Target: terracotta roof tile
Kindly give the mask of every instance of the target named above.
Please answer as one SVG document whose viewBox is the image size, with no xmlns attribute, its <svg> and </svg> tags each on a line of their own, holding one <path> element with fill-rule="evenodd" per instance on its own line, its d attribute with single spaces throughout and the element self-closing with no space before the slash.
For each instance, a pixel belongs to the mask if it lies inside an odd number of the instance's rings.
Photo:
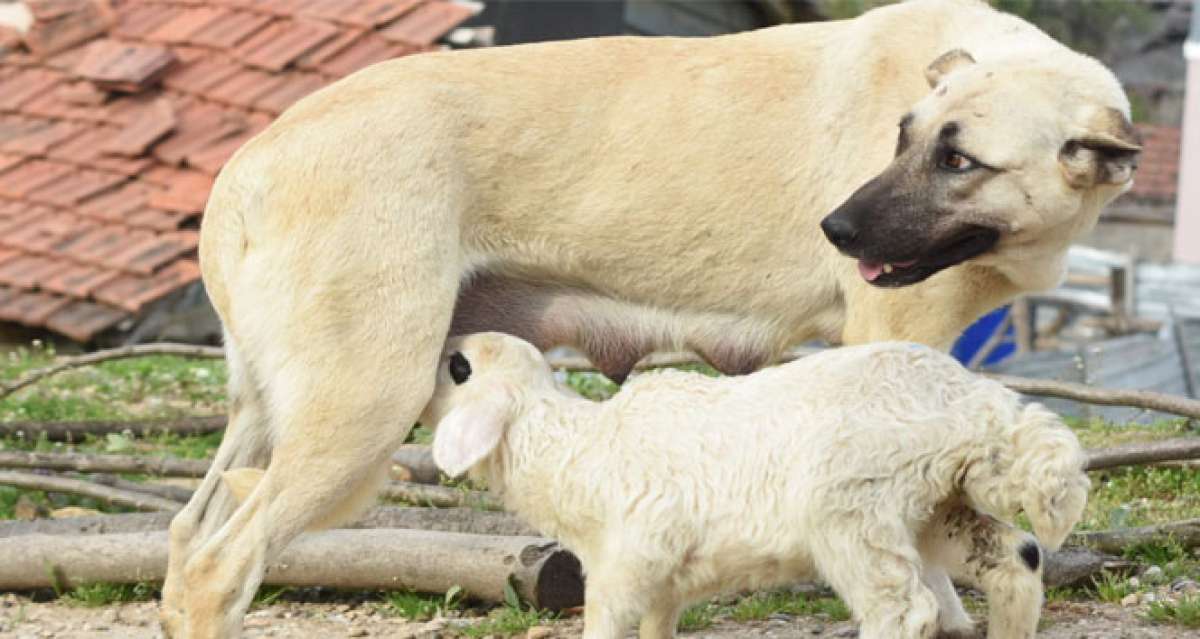
<svg viewBox="0 0 1200 639">
<path fill-rule="evenodd" d="M 170 133 L 175 128 L 177 121 L 173 107 L 166 98 L 158 98 L 141 110 L 142 116 L 133 119 L 118 133 L 106 142 L 103 148 L 104 152 L 111 154 L 136 157 L 144 154 L 150 146 Z"/>
<path fill-rule="evenodd" d="M 93 223 L 68 213 L 55 213 L 42 216 L 32 224 L 7 234 L 3 239 L 3 244 L 11 248 L 21 249 L 28 253 L 39 254 L 49 253 L 52 246 L 82 235 L 93 227 Z"/>
<path fill-rule="evenodd" d="M 391 43 L 375 33 L 370 33 L 359 39 L 339 53 L 324 60 L 319 66 L 319 70 L 327 74 L 340 77 L 347 75 L 377 62 L 401 56 L 414 50 L 406 45 L 399 45 Z"/>
<path fill-rule="evenodd" d="M 72 172 L 70 165 L 58 162 L 38 160 L 29 160 L 0 175 L 0 195 L 12 198 L 23 198 L 34 190 L 63 178 Z"/>
<path fill-rule="evenodd" d="M 86 41 L 105 32 L 113 24 L 114 16 L 103 0 L 85 0 L 80 2 L 70 11 L 51 19 L 35 21 L 24 37 L 24 42 L 33 54 L 43 58 Z"/>
<path fill-rule="evenodd" d="M 100 220 L 123 223 L 128 215 L 145 207 L 148 203 L 151 195 L 161 188 L 139 181 L 125 183 L 114 189 L 98 193 L 80 203 L 77 210 L 80 214 Z"/>
<path fill-rule="evenodd" d="M 32 127 L 23 135 L 5 141 L 2 146 L 4 151 L 34 156 L 44 156 L 50 148 L 59 145 L 80 134 L 86 129 L 83 125 L 67 122 L 56 122 L 42 120 L 37 127 Z"/>
<path fill-rule="evenodd" d="M 0 264 L 0 283 L 23 289 L 33 289 L 41 282 L 69 267 L 71 263 L 45 257 L 25 254 Z"/>
<path fill-rule="evenodd" d="M 468 6 L 447 2 L 427 2 L 380 32 L 382 36 L 390 40 L 413 45 L 423 46 L 433 44 L 449 30 L 474 14 L 475 10 Z"/>
<path fill-rule="evenodd" d="M 208 175 L 215 176 L 224 164 L 245 142 L 258 133 L 259 129 L 253 127 L 251 129 L 213 143 L 199 150 L 189 153 L 186 157 L 187 165 L 196 168 Z"/>
<path fill-rule="evenodd" d="M 392 21 L 400 17 L 421 4 L 425 0 L 368 0 L 357 2 L 340 16 L 333 19 L 357 26 L 374 28 Z"/>
<path fill-rule="evenodd" d="M 210 104 L 205 104 L 186 109 L 182 115 L 180 123 L 173 133 L 152 150 L 152 154 L 161 161 L 169 164 L 180 165 L 188 154 L 202 149 L 217 141 L 244 131 L 249 125 L 245 115 L 234 111 L 225 110 Z"/>
<path fill-rule="evenodd" d="M 47 293 L 18 293 L 0 305 L 0 319 L 35 326 L 43 324 L 52 314 L 68 305 L 71 299 Z"/>
<path fill-rule="evenodd" d="M 215 20 L 202 29 L 192 35 L 188 40 L 193 44 L 222 49 L 231 49 L 271 23 L 273 19 L 270 15 L 241 11 L 232 11 Z"/>
<path fill-rule="evenodd" d="M 24 160 L 21 155 L 0 153 L 0 175 Z"/>
<path fill-rule="evenodd" d="M 214 87 L 237 74 L 242 68 L 239 64 L 228 58 L 215 56 L 199 59 L 180 70 L 169 75 L 164 80 L 164 85 L 171 89 L 187 93 L 201 94 Z"/>
<path fill-rule="evenodd" d="M 41 94 L 51 90 L 61 81 L 63 76 L 59 72 L 41 69 L 27 69 L 6 78 L 0 86 L 0 111 L 14 111 Z"/>
<path fill-rule="evenodd" d="M 81 301 L 73 301 L 47 318 L 45 322 L 46 326 L 79 342 L 87 342 L 99 333 L 114 326 L 129 316 L 127 312 L 109 306 Z"/>
<path fill-rule="evenodd" d="M 146 275 L 151 275 L 157 269 L 178 257 L 195 249 L 198 242 L 198 234 L 193 231 L 180 231 L 151 236 L 140 242 L 129 245 L 126 249 L 110 256 L 105 260 L 105 264 L 115 269 Z"/>
<path fill-rule="evenodd" d="M 281 20 L 264 29 L 238 46 L 235 53 L 243 62 L 251 66 L 277 72 L 281 71 L 296 59 L 334 37 L 338 30 L 328 23 L 308 20 Z"/>
<path fill-rule="evenodd" d="M 173 179 L 167 190 L 152 195 L 149 202 L 150 206 L 171 211 L 200 213 L 207 201 L 208 195 L 213 183 L 213 178 L 200 172 L 190 171 L 181 171 L 179 175 Z"/>
<path fill-rule="evenodd" d="M 171 50 L 162 46 L 137 44 L 102 38 L 93 42 L 89 45 L 83 58 L 74 69 L 76 75 L 92 81 L 102 88 L 132 92 L 136 92 L 158 81 L 178 59 Z"/>
<path fill-rule="evenodd" d="M 27 0 L 25 4 L 34 20 L 41 21 L 49 20 L 65 16 L 79 10 L 86 8 L 89 0 Z"/>
<path fill-rule="evenodd" d="M 32 205 L 26 202 L 21 201 L 17 212 L 0 222 L 0 237 L 4 237 L 31 224 L 35 223 L 43 216 L 50 212 L 44 207 L 37 205 Z"/>
<path fill-rule="evenodd" d="M 68 179 L 60 180 L 29 193 L 26 197 L 31 201 L 49 204 L 64 208 L 73 207 L 86 198 L 111 188 L 125 181 L 127 176 L 116 173 L 81 169 Z"/>
<path fill-rule="evenodd" d="M 81 47 L 75 47 L 60 52 L 52 56 L 44 61 L 45 66 L 64 73 L 69 73 L 83 57 L 85 48 Z"/>
<path fill-rule="evenodd" d="M 15 249 L 0 247 L 0 265 L 23 254 L 22 251 Z"/>
<path fill-rule="evenodd" d="M 330 58 L 340 53 L 360 38 L 371 31 L 357 28 L 342 29 L 335 37 L 328 40 L 295 60 L 294 64 L 296 68 L 312 71 L 318 70 L 318 66 Z"/>
<path fill-rule="evenodd" d="M 96 265 L 103 265 L 107 258 L 127 248 L 130 243 L 138 241 L 153 235 L 149 232 L 130 229 L 116 225 L 105 225 L 93 229 L 73 243 L 65 250 L 69 251 L 71 258 L 79 262 Z"/>
<path fill-rule="evenodd" d="M 41 289 L 74 297 L 86 299 L 95 289 L 108 283 L 120 276 L 120 272 L 99 267 L 84 265 L 74 265 L 41 282 Z"/>
<path fill-rule="evenodd" d="M 134 39 L 143 39 L 162 25 L 176 17 L 180 11 L 174 7 L 168 5 L 145 3 L 131 3 L 129 7 L 118 12 L 118 18 L 116 24 L 111 31 L 112 34 L 120 37 Z"/>
<path fill-rule="evenodd" d="M 124 276 L 96 290 L 93 295 L 96 299 L 135 313 L 140 311 L 145 305 L 200 279 L 199 266 L 194 261 L 178 261 L 150 276 Z M 1 273 L 4 265 L 0 265 Z"/>
<path fill-rule="evenodd" d="M 56 97 L 70 104 L 86 106 L 97 106 L 102 105 L 109 99 L 109 93 L 96 87 L 93 83 L 81 80 L 62 84 L 57 89 L 55 93 Z"/>
<path fill-rule="evenodd" d="M 293 103 L 325 85 L 327 81 L 319 75 L 310 73 L 293 73 L 276 89 L 258 99 L 255 103 L 255 107 L 275 114 L 280 113 Z"/>
<path fill-rule="evenodd" d="M 203 7 L 183 10 L 151 32 L 145 35 L 145 39 L 154 42 L 171 43 L 175 44 L 188 42 L 189 38 L 215 21 L 225 16 L 229 13 L 225 8 Z"/>
<path fill-rule="evenodd" d="M 208 92 L 205 97 L 212 100 L 236 106 L 251 108 L 256 100 L 274 90 L 284 81 L 283 77 L 252 69 L 245 69 L 237 73 Z"/>
<path fill-rule="evenodd" d="M 167 211 L 148 207 L 130 213 L 123 221 L 129 226 L 137 228 L 143 228 L 161 232 L 176 230 L 185 222 L 198 216 L 198 213 L 190 212 Z"/>
</svg>

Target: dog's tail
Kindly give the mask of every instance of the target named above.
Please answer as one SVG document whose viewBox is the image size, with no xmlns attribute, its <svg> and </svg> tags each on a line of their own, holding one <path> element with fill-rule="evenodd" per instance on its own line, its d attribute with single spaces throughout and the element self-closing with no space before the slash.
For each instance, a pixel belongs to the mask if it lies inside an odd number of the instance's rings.
<svg viewBox="0 0 1200 639">
<path fill-rule="evenodd" d="M 1014 419 L 1002 427 L 1003 437 L 999 446 L 987 452 L 969 468 L 964 479 L 964 489 L 974 505 L 983 511 L 1003 519 L 1010 519 L 1019 509 L 1024 511 L 1042 545 L 1051 550 L 1058 549 L 1082 515 L 1086 503 L 1090 482 L 1084 470 L 1086 456 L 1075 436 L 1056 415 L 1039 404 L 1032 404 L 1018 409 Z"/>
</svg>

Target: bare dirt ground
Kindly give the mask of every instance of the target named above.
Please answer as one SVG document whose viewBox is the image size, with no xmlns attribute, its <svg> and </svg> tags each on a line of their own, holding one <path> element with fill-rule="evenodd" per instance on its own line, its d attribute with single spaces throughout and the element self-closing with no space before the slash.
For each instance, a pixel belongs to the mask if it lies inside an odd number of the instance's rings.
<svg viewBox="0 0 1200 639">
<path fill-rule="evenodd" d="M 307 639 L 351 637 L 386 637 L 394 639 L 447 639 L 460 636 L 453 628 L 464 620 L 442 619 L 426 622 L 413 622 L 392 616 L 366 605 L 289 603 L 273 604 L 251 612 L 246 621 L 244 636 Z M 7 594 L 0 602 L 0 637 L 19 639 L 109 639 L 150 639 L 162 636 L 158 628 L 155 603 L 129 603 L 96 608 L 86 608 L 58 602 L 37 603 Z M 1038 635 L 1045 639 L 1173 639 L 1200 637 L 1200 630 L 1152 624 L 1140 618 L 1134 610 L 1116 605 L 1085 602 L 1049 603 L 1043 616 L 1043 629 Z M 767 620 L 743 623 L 721 622 L 708 629 L 682 634 L 695 639 L 730 639 L 741 637 L 792 639 L 852 638 L 858 635 L 852 622 L 832 622 L 818 618 L 777 615 Z M 578 639 L 583 625 L 581 619 L 574 617 L 534 627 L 529 634 L 530 639 Z"/>
</svg>

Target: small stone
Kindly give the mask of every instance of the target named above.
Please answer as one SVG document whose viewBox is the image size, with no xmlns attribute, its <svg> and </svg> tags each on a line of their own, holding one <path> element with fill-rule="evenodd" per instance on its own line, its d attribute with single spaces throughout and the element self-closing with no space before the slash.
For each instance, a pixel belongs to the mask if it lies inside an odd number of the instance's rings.
<svg viewBox="0 0 1200 639">
<path fill-rule="evenodd" d="M 1125 607 L 1129 607 L 1137 605 L 1140 596 L 1136 593 L 1132 593 L 1122 598 L 1120 602 L 1121 606 Z"/>
<path fill-rule="evenodd" d="M 1185 578 L 1179 578 L 1173 582 L 1170 588 L 1175 592 L 1191 593 L 1200 588 L 1200 584 L 1191 579 Z"/>
<path fill-rule="evenodd" d="M 779 612 L 770 614 L 768 617 L 769 621 L 787 623 L 791 622 L 794 618 L 793 616 L 785 613 L 777 613 Z"/>
<path fill-rule="evenodd" d="M 1160 581 L 1164 578 L 1164 572 L 1162 568 L 1155 565 L 1148 568 L 1142 573 L 1141 578 L 1150 583 L 1156 583 Z"/>
<path fill-rule="evenodd" d="M 111 624 L 115 623 L 119 621 L 119 613 L 117 608 L 108 608 L 102 613 L 101 618 L 104 623 Z"/>
<path fill-rule="evenodd" d="M 858 629 L 853 627 L 849 627 L 841 630 L 837 632 L 834 636 L 839 637 L 858 637 Z"/>
<path fill-rule="evenodd" d="M 824 624 L 817 623 L 810 629 L 810 633 L 814 635 L 818 635 L 822 634 L 825 630 Z"/>
<path fill-rule="evenodd" d="M 526 633 L 526 639 L 545 639 L 551 636 L 553 632 L 552 628 L 545 626 L 535 626 L 528 629 Z"/>
<path fill-rule="evenodd" d="M 348 632 L 347 636 L 352 637 L 361 637 L 368 636 L 369 634 L 368 630 L 361 626 L 351 626 Z"/>
<path fill-rule="evenodd" d="M 1141 596 L 1140 601 L 1143 603 L 1150 603 L 1155 601 L 1159 598 L 1153 593 L 1146 593 Z"/>
<path fill-rule="evenodd" d="M 1139 588 L 1141 584 L 1140 578 L 1136 577 L 1131 577 L 1128 581 L 1128 585 L 1133 588 Z"/>
</svg>

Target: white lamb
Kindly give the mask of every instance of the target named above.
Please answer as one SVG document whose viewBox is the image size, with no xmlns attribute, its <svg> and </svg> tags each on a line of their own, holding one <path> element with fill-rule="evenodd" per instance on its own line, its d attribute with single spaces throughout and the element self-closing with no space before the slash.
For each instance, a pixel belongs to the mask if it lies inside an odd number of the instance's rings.
<svg viewBox="0 0 1200 639">
<path fill-rule="evenodd" d="M 543 356 L 530 344 L 504 334 L 480 333 L 451 341 L 423 422 L 437 425 L 432 451 L 437 465 L 453 476 L 470 469 L 502 496 L 506 505 L 577 554 L 587 574 L 584 638 L 618 638 L 640 617 L 641 638 L 672 637 L 683 606 L 719 592 L 772 586 L 822 576 L 851 607 L 863 639 L 933 637 L 935 633 L 974 634 L 947 575 L 983 590 L 990 600 L 989 638 L 1027 638 L 1035 635 L 1042 600 L 1041 555 L 1036 539 L 1005 522 L 1023 509 L 1044 547 L 1057 549 L 1082 514 L 1089 486 L 1078 441 L 1056 416 L 1037 404 L 1022 406 L 1015 394 L 995 382 L 970 373 L 946 355 L 912 344 L 886 343 L 836 349 L 744 377 L 718 378 L 666 370 L 634 378 L 611 400 L 596 404 L 558 386 Z"/>
</svg>

